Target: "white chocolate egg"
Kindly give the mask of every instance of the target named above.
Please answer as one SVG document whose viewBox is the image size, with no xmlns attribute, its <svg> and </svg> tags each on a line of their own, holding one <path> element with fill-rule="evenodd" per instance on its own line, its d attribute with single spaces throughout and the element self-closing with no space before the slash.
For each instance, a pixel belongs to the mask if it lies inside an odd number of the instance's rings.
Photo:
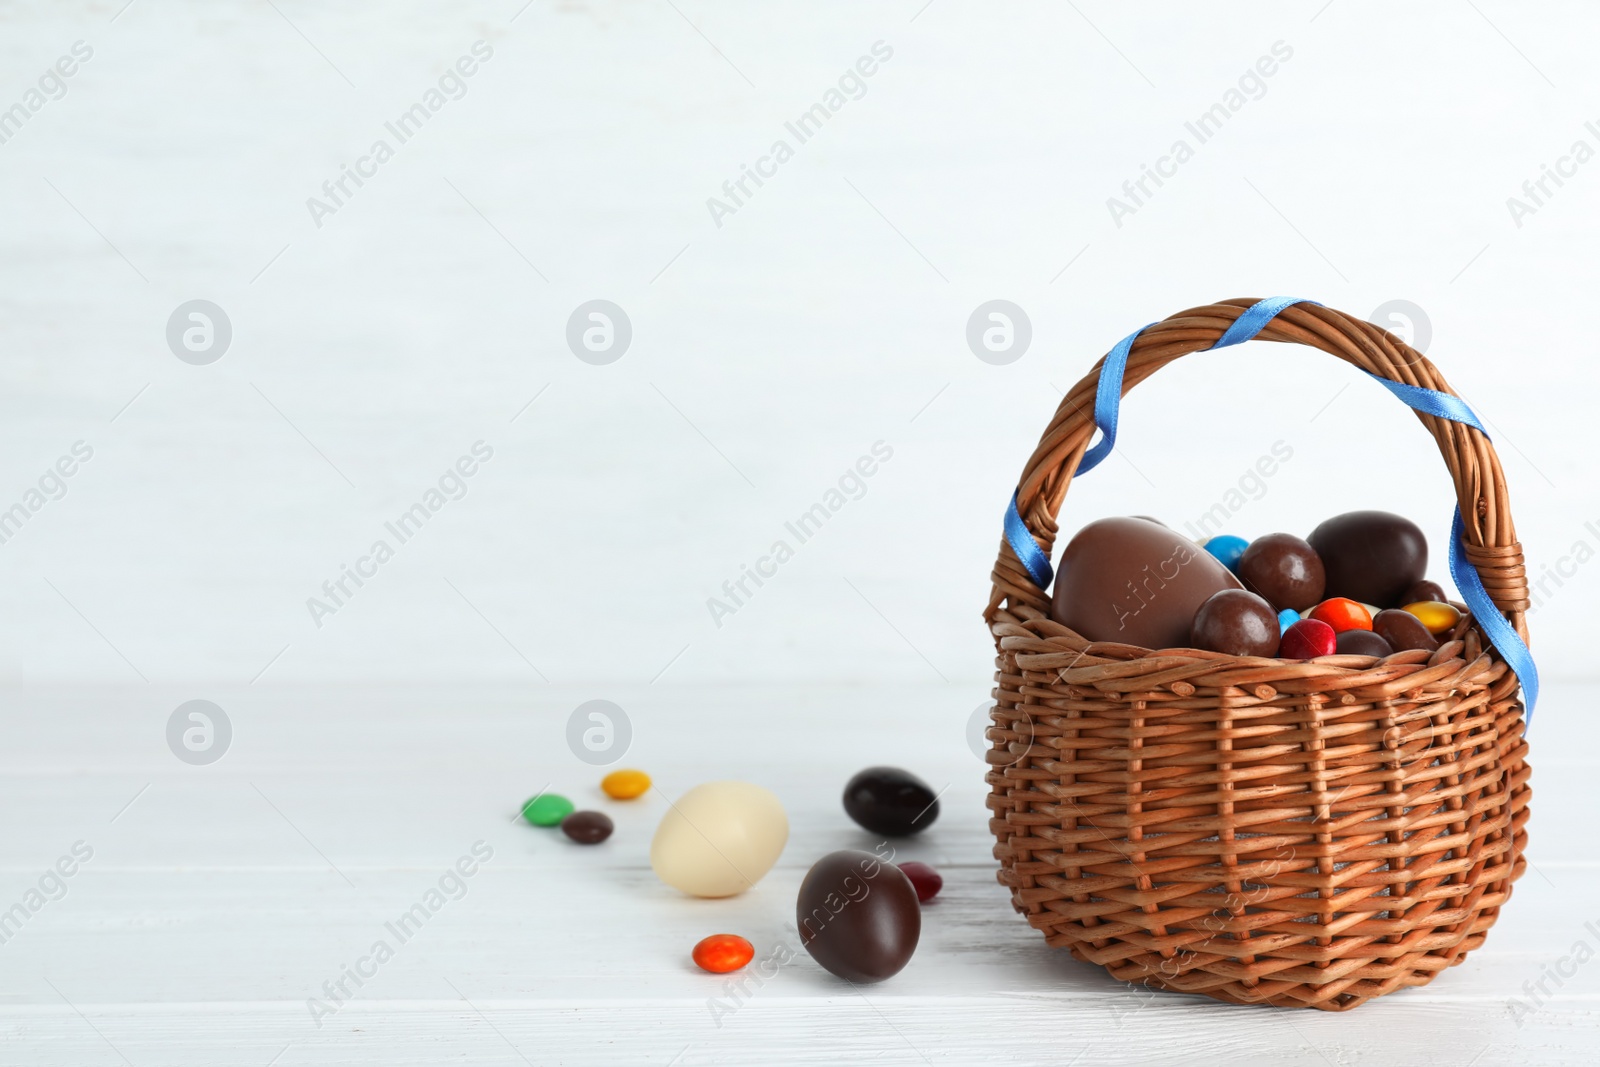
<svg viewBox="0 0 1600 1067">
<path fill-rule="evenodd" d="M 734 896 L 750 888 L 771 869 L 786 845 L 789 830 L 787 817 L 777 797 L 765 788 L 741 781 L 716 781 L 696 786 L 670 806 L 654 834 L 650 856 L 652 868 L 664 882 L 692 896 L 711 898 Z"/>
</svg>

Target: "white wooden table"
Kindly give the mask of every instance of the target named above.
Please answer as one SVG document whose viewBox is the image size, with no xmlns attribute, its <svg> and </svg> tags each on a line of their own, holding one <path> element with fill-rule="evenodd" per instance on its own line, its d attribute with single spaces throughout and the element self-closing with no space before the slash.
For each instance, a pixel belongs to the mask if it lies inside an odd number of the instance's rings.
<svg viewBox="0 0 1600 1067">
<path fill-rule="evenodd" d="M 960 688 L 667 687 L 629 691 L 347 688 L 211 691 L 234 728 L 228 754 L 210 766 L 186 766 L 167 749 L 163 730 L 173 708 L 198 694 L 161 688 L 5 691 L 9 739 L 0 760 L 0 909 L 18 901 L 78 841 L 92 856 L 0 946 L 0 1062 L 7 1064 L 339 1064 L 1066 1063 L 1391 1064 L 1591 1063 L 1600 1027 L 1600 966 L 1561 964 L 1576 945 L 1599 946 L 1598 849 L 1580 817 L 1596 765 L 1579 754 L 1595 734 L 1584 687 L 1550 684 L 1534 737 L 1533 864 L 1485 948 L 1426 988 L 1401 993 L 1343 1015 L 1244 1008 L 1128 988 L 1042 944 L 995 883 L 979 763 L 964 741 L 974 693 Z M 795 889 L 810 863 L 829 850 L 877 843 L 844 816 L 838 794 L 850 773 L 876 761 L 905 764 L 944 790 L 940 822 L 898 853 L 935 864 L 947 879 L 910 966 L 890 982 L 854 991 L 799 951 L 793 928 Z M 647 865 L 649 839 L 666 801 L 610 802 L 563 740 L 568 713 L 599 694 L 627 709 L 635 737 L 623 763 L 648 769 L 668 795 L 705 780 L 737 775 L 772 787 L 789 810 L 793 832 L 778 867 L 751 893 L 724 902 L 686 899 L 657 881 Z M 688 960 L 695 940 L 721 930 L 748 936 L 762 960 L 787 944 L 796 957 L 739 998 Z M 520 801 L 547 785 L 616 819 L 614 838 L 589 849 L 513 820 Z M 402 942 L 388 928 L 481 840 L 494 854 Z M 395 949 L 338 1010 L 314 1023 L 307 1005 L 383 939 Z M 1574 972 L 1519 1021 L 1512 1000 L 1557 967 Z"/>
</svg>

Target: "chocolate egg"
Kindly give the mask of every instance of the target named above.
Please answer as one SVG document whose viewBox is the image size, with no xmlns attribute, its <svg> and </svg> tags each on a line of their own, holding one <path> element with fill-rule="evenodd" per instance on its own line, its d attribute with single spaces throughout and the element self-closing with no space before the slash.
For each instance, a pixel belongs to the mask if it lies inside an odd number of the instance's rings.
<svg viewBox="0 0 1600 1067">
<path fill-rule="evenodd" d="M 1398 601 L 1396 606 L 1419 602 L 1441 602 L 1448 603 L 1448 599 L 1443 588 L 1437 583 L 1430 580 L 1424 580 L 1416 583 L 1407 590 Z"/>
<path fill-rule="evenodd" d="M 924 830 L 937 819 L 939 812 L 937 794 L 923 780 L 903 769 L 885 766 L 866 768 L 852 777 L 845 787 L 843 805 L 848 815 L 857 823 L 873 833 L 893 837 L 910 835 Z"/>
<path fill-rule="evenodd" d="M 1191 628 L 1191 643 L 1193 647 L 1235 656 L 1271 657 L 1276 655 L 1280 637 L 1280 627 L 1277 612 L 1261 597 L 1244 589 L 1229 589 L 1215 593 L 1198 608 Z"/>
<path fill-rule="evenodd" d="M 1441 643 L 1415 615 L 1401 609 L 1386 609 L 1378 613 L 1373 620 L 1373 630 L 1397 651 L 1413 650 L 1436 651 Z"/>
<path fill-rule="evenodd" d="M 777 797 L 765 788 L 741 781 L 721 781 L 699 784 L 670 805 L 657 828 L 650 849 L 650 864 L 662 881 L 692 896 L 714 898 L 731 896 L 747 890 L 770 870 L 785 846 L 789 830 L 787 817 Z"/>
<path fill-rule="evenodd" d="M 1215 558 L 1189 540 L 1160 525 L 1142 519 L 1117 517 L 1098 520 L 1080 529 L 1062 551 L 1053 593 L 1052 618 L 1090 641 L 1117 642 L 1155 649 L 1188 647 L 1190 628 L 1195 612 L 1208 597 L 1221 590 L 1242 588 L 1232 573 Z"/>
<path fill-rule="evenodd" d="M 1405 592 L 1422 579 L 1427 569 L 1428 547 L 1421 529 L 1405 517 L 1381 511 L 1368 510 L 1345 513 L 1322 522 L 1307 539 L 1322 561 L 1326 580 L 1325 596 L 1347 598 L 1385 608 L 1399 605 Z"/>
<path fill-rule="evenodd" d="M 1277 609 L 1303 610 L 1322 600 L 1325 586 L 1324 568 L 1321 559 L 1305 540 L 1286 533 L 1276 533 L 1263 536 L 1250 543 L 1239 558 L 1235 571 L 1246 588 L 1257 594 Z"/>
<path fill-rule="evenodd" d="M 828 854 L 814 864 L 801 884 L 797 900 L 797 925 L 803 945 L 818 963 L 832 973 L 853 983 L 872 983 L 887 979 L 904 968 L 917 947 L 921 926 L 921 907 L 912 881 L 897 867 L 866 851 L 842 850 Z"/>
<path fill-rule="evenodd" d="M 1342 655 L 1356 655 L 1382 657 L 1392 654 L 1394 650 L 1384 638 L 1370 630 L 1354 629 L 1336 633 L 1336 653 Z"/>
</svg>

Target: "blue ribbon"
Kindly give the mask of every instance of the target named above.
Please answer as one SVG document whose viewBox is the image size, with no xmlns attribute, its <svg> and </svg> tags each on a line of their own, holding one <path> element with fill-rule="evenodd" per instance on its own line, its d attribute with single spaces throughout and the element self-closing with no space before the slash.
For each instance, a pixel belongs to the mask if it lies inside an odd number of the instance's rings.
<svg viewBox="0 0 1600 1067">
<path fill-rule="evenodd" d="M 1037 586 L 1042 590 L 1049 588 L 1053 575 L 1053 570 L 1049 558 L 1034 539 L 1020 515 L 1017 495 L 1015 491 L 1005 515 L 1004 529 L 1007 540 Z"/>
<path fill-rule="evenodd" d="M 1530 650 L 1488 595 L 1478 571 L 1465 554 L 1463 524 L 1458 504 L 1453 517 L 1449 557 L 1451 575 L 1476 621 L 1521 682 L 1526 698 L 1530 724 L 1539 693 L 1538 672 Z M 1086 451 L 1077 467 L 1079 475 L 1099 465 L 1114 449 L 1126 362 L 1134 342 L 1150 323 L 1122 339 L 1105 357 L 1097 384 L 1094 419 L 1102 435 L 1100 441 Z M 1489 436 L 1480 421 L 1464 401 L 1447 393 L 1393 381 L 1366 372 L 1411 408 L 1423 413 L 1467 425 Z M 1037 586 L 1046 590 L 1054 574 L 1049 560 L 1022 520 L 1015 491 L 1005 516 L 1005 536 Z M 1238 317 L 1211 348 L 1225 348 L 1252 339 L 1283 310 L 1300 302 L 1320 306 L 1316 301 L 1281 296 L 1258 301 Z"/>
</svg>

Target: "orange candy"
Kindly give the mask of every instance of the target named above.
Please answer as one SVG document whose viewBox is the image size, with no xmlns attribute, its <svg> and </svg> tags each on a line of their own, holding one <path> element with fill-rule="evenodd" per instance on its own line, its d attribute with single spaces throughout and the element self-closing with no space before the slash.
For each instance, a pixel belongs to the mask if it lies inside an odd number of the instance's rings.
<svg viewBox="0 0 1600 1067">
<path fill-rule="evenodd" d="M 730 934 L 714 934 L 703 939 L 695 945 L 692 955 L 694 962 L 705 971 L 720 974 L 735 971 L 747 965 L 753 957 L 754 951 L 752 944 L 741 936 Z"/>
<path fill-rule="evenodd" d="M 1326 623 L 1337 633 L 1353 630 L 1372 630 L 1372 617 L 1365 607 L 1352 599 L 1336 597 L 1322 601 L 1311 610 L 1308 617 Z"/>
<path fill-rule="evenodd" d="M 643 771 L 632 769 L 625 769 L 612 772 L 604 777 L 601 784 L 603 791 L 614 800 L 635 799 L 644 794 L 651 787 L 651 777 Z"/>
</svg>

